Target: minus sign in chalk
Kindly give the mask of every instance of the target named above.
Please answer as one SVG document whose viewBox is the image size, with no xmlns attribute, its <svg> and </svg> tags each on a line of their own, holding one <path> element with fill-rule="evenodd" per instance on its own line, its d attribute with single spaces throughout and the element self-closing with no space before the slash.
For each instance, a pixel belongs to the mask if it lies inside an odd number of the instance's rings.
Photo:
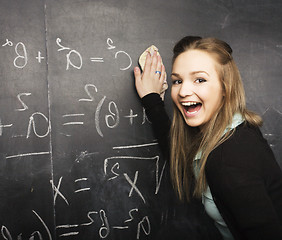
<svg viewBox="0 0 282 240">
<path fill-rule="evenodd" d="M 41 155 L 47 155 L 51 153 L 49 152 L 36 152 L 32 153 L 18 154 L 16 155 L 6 156 L 6 159 L 8 159 L 20 157 L 32 156 Z"/>
</svg>

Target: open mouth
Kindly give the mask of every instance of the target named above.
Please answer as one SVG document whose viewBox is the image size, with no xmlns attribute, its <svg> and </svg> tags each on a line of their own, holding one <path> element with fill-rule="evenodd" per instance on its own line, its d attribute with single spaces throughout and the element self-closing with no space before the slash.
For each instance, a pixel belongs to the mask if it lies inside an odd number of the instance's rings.
<svg viewBox="0 0 282 240">
<path fill-rule="evenodd" d="M 198 102 L 183 102 L 182 105 L 184 108 L 186 113 L 189 114 L 193 114 L 198 112 L 201 108 L 202 104 Z"/>
</svg>

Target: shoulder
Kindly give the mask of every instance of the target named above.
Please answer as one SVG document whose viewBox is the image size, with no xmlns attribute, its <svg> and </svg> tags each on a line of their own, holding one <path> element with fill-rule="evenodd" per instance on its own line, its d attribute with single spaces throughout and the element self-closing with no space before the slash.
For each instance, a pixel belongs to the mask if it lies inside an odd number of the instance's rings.
<svg viewBox="0 0 282 240">
<path fill-rule="evenodd" d="M 259 128 L 243 123 L 236 128 L 232 136 L 211 152 L 208 158 L 206 166 L 206 173 L 208 178 L 218 179 L 216 181 L 224 181 L 232 176 L 235 178 L 239 177 L 243 179 L 245 178 L 262 176 L 272 171 L 280 170 L 272 151 L 267 142 L 264 138 Z"/>
<path fill-rule="evenodd" d="M 256 161 L 257 165 L 260 159 L 267 158 L 275 158 L 266 140 L 263 136 L 259 128 L 250 125 L 245 123 L 238 126 L 232 136 L 211 152 L 210 157 L 211 161 L 215 160 L 219 160 L 222 164 L 231 165 L 236 164 L 234 165 L 239 165 L 243 164 L 243 165 L 253 162 L 251 161 Z"/>
</svg>

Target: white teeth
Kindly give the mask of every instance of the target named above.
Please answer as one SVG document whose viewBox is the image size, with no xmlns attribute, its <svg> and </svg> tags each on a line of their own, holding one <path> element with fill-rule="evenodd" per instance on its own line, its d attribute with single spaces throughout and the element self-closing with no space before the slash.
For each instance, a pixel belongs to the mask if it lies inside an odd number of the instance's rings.
<svg viewBox="0 0 282 240">
<path fill-rule="evenodd" d="M 198 102 L 183 102 L 182 105 L 185 106 L 189 106 L 187 107 L 194 105 L 198 104 L 196 103 Z"/>
</svg>

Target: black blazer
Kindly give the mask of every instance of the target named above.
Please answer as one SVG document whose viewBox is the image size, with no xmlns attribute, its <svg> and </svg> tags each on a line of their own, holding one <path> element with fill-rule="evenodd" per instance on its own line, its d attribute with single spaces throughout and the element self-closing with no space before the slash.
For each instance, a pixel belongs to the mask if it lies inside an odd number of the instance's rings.
<svg viewBox="0 0 282 240">
<path fill-rule="evenodd" d="M 274 157 L 273 153 L 258 128 L 243 123 L 237 127 L 234 134 L 227 140 L 211 152 L 207 159 L 206 170 L 207 181 L 214 199 L 216 205 L 235 239 L 242 240 L 248 239 L 261 240 L 259 239 L 271 240 L 282 239 L 282 172 Z M 154 92 L 142 98 L 142 103 L 146 110 L 147 116 L 153 125 L 153 129 L 163 152 L 169 155 L 169 136 L 170 120 L 164 108 L 164 104 L 159 95 Z"/>
</svg>

